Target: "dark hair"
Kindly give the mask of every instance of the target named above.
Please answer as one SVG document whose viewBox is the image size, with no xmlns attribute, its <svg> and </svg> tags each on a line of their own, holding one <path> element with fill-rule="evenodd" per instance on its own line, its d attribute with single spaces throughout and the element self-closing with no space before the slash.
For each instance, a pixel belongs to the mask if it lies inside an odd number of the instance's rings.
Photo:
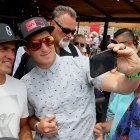
<svg viewBox="0 0 140 140">
<path fill-rule="evenodd" d="M 134 45 L 137 46 L 138 44 L 138 42 L 135 38 L 135 36 L 132 30 L 125 28 L 124 28 L 117 30 L 114 34 L 114 38 L 115 38 L 120 35 L 123 34 L 127 36 L 131 39 L 132 39 Z"/>
</svg>

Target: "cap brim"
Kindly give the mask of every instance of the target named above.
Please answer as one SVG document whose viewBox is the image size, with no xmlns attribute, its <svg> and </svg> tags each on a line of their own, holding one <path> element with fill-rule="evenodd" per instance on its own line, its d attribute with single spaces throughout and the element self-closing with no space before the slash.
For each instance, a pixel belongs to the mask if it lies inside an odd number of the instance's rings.
<svg viewBox="0 0 140 140">
<path fill-rule="evenodd" d="M 46 27 L 40 28 L 40 29 L 33 32 L 27 36 L 26 36 L 25 40 L 26 39 L 32 35 L 36 33 L 38 33 L 46 30 L 47 31 L 50 33 L 54 30 L 55 27 L 53 26 L 48 26 Z"/>
<path fill-rule="evenodd" d="M 12 40 L 8 39 L 10 40 L 5 40 L 0 42 L 1 43 L 14 42 L 15 42 L 16 47 L 25 46 L 26 46 L 27 42 L 26 40 L 20 39 L 10 39 Z"/>
</svg>

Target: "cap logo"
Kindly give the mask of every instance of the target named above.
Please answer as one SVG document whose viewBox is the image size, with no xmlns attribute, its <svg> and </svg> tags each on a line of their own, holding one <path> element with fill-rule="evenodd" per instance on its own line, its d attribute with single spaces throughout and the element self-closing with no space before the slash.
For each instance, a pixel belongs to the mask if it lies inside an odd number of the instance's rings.
<svg viewBox="0 0 140 140">
<path fill-rule="evenodd" d="M 26 25 L 25 25 L 27 30 L 29 31 L 35 28 L 40 27 L 44 27 L 45 25 L 45 24 L 43 20 L 39 18 L 35 18 L 37 19 L 34 19 L 26 23 Z"/>
<path fill-rule="evenodd" d="M 10 27 L 9 26 L 5 26 L 6 31 L 7 35 L 12 36 L 12 32 Z"/>
</svg>

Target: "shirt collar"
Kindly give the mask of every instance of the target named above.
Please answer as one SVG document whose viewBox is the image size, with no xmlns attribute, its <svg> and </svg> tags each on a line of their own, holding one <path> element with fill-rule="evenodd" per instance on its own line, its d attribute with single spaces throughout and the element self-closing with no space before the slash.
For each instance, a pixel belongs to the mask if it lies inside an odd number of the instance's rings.
<svg viewBox="0 0 140 140">
<path fill-rule="evenodd" d="M 56 53 L 56 58 L 52 66 L 48 69 L 44 69 L 37 67 L 39 66 L 36 67 L 38 72 L 42 75 L 46 75 L 48 71 L 49 73 L 49 70 L 52 74 L 56 73 L 57 69 L 58 69 L 60 60 L 60 55 L 59 57 Z"/>
<path fill-rule="evenodd" d="M 58 69 L 60 60 L 60 55 L 59 57 L 56 53 L 56 58 L 53 64 L 48 70 L 52 72 L 53 74 L 56 73 L 57 69 Z"/>
</svg>

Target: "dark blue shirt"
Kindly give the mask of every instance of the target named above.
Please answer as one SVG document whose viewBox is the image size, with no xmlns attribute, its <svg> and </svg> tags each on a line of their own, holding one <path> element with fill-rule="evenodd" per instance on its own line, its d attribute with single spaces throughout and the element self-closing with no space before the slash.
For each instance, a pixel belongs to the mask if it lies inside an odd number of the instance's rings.
<svg viewBox="0 0 140 140">
<path fill-rule="evenodd" d="M 136 97 L 135 98 L 126 111 L 124 115 L 118 125 L 114 135 L 113 134 L 112 140 L 140 140 L 140 92 L 139 95 Z"/>
</svg>

